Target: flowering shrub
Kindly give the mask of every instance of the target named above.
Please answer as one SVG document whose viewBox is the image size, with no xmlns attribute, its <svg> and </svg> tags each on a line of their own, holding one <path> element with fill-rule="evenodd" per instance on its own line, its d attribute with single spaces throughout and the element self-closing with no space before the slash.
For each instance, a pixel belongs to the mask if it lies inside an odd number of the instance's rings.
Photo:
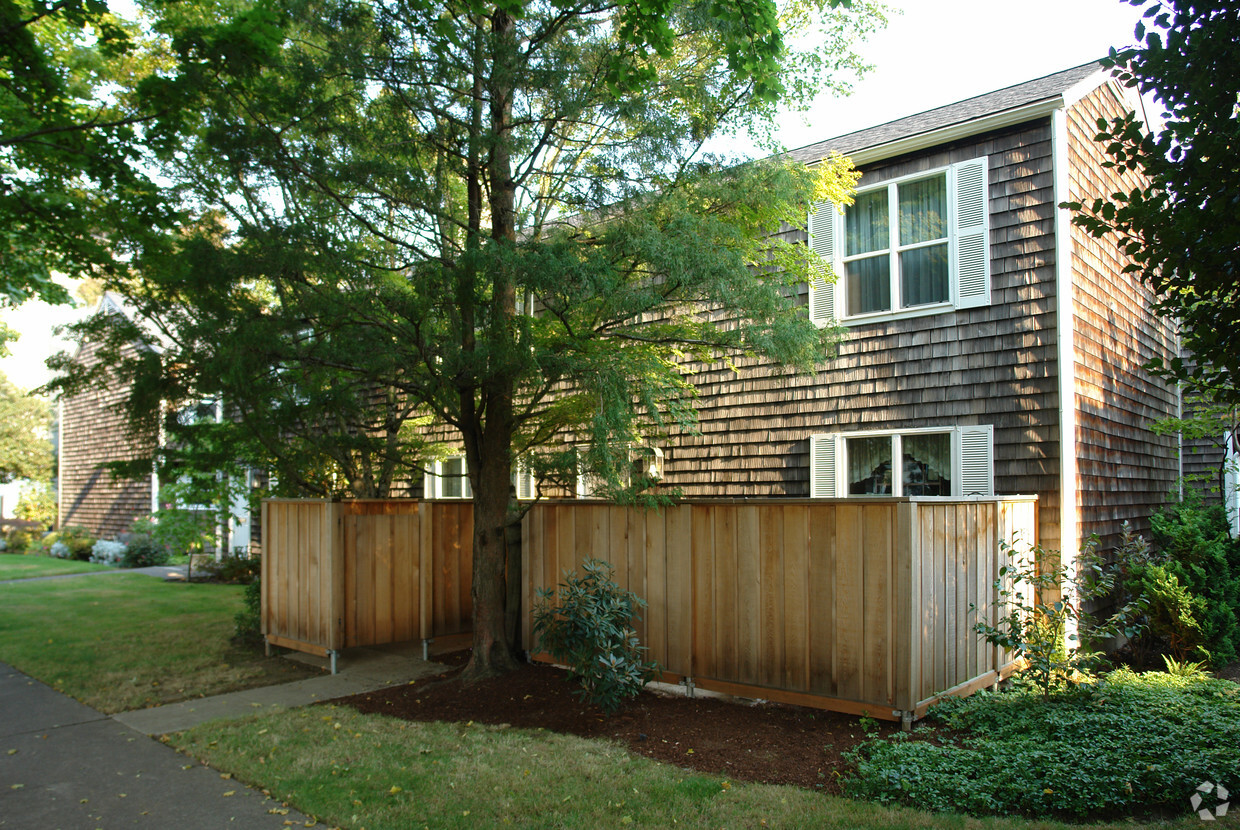
<svg viewBox="0 0 1240 830">
<path fill-rule="evenodd" d="M 70 555 L 70 549 L 68 545 L 62 541 L 56 541 L 51 546 L 49 550 L 49 555 L 56 558 L 67 559 Z"/>
<path fill-rule="evenodd" d="M 119 564 L 127 549 L 124 543 L 114 541 L 98 540 L 93 546 L 90 561 L 100 563 L 112 565 Z"/>
</svg>

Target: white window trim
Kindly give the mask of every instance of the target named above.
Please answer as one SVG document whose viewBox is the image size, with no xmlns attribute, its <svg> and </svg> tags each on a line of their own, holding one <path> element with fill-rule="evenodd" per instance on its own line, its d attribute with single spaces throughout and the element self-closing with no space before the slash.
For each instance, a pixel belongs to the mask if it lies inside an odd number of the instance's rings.
<svg viewBox="0 0 1240 830">
<path fill-rule="evenodd" d="M 472 490 L 467 470 L 464 455 L 453 455 L 429 464 L 424 477 L 423 486 L 424 499 L 442 499 L 465 500 L 472 499 Z M 444 496 L 445 470 L 446 464 L 457 460 L 461 461 L 461 495 Z"/>
<path fill-rule="evenodd" d="M 993 425 L 955 425 L 923 428 L 870 430 L 815 434 L 810 436 L 810 498 L 866 498 L 903 497 L 903 459 L 899 444 L 901 436 L 950 433 L 952 445 L 952 495 L 945 497 L 922 496 L 917 498 L 956 498 L 994 495 Z M 892 473 L 893 493 L 881 495 L 852 495 L 848 493 L 847 470 L 847 439 L 890 436 L 893 440 L 892 455 Z M 969 492 L 964 490 L 969 481 Z"/>
<path fill-rule="evenodd" d="M 844 211 L 829 202 L 815 204 L 809 216 L 809 248 L 820 258 L 828 261 L 837 280 L 831 284 L 820 278 L 811 278 L 809 310 L 811 320 L 821 327 L 837 323 L 846 327 L 940 314 L 960 309 L 989 305 L 991 301 L 989 223 L 988 157 L 982 156 L 941 167 L 886 180 L 872 186 L 859 188 L 858 195 L 888 188 L 888 216 L 898 216 L 898 191 L 900 185 L 944 174 L 947 178 L 948 204 L 949 301 L 846 316 L 846 288 L 844 280 Z M 981 246 L 982 256 L 974 261 L 976 287 L 971 294 L 961 292 L 961 250 L 971 243 Z M 894 262 L 890 271 L 893 304 L 899 293 L 898 253 L 902 250 L 911 250 L 919 245 L 897 245 L 885 249 Z M 981 191 L 970 209 L 962 210 L 960 187 L 962 175 Z M 891 233 L 898 234 L 898 219 L 888 219 Z"/>
<path fill-rule="evenodd" d="M 629 463 L 626 467 L 622 483 L 626 487 L 630 485 L 633 465 L 640 460 L 645 466 L 645 475 L 657 482 L 662 480 L 664 468 L 664 454 L 661 448 L 648 444 L 641 444 L 627 446 Z M 584 472 L 579 461 L 575 487 L 576 498 L 602 498 L 590 483 L 590 479 L 594 477 Z M 589 450 L 587 445 L 580 445 L 576 447 L 579 460 Z"/>
</svg>

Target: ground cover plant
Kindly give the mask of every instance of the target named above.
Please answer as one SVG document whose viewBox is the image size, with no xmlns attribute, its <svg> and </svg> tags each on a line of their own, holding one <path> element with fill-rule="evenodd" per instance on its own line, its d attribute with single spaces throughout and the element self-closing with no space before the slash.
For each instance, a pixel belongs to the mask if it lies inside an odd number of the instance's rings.
<svg viewBox="0 0 1240 830">
<path fill-rule="evenodd" d="M 262 651 L 231 645 L 235 616 L 242 608 L 241 586 L 171 583 L 137 573 L 98 577 L 0 584 L 0 660 L 103 712 L 110 713 L 302 678 L 312 671 L 288 660 L 262 658 Z"/>
<path fill-rule="evenodd" d="M 1071 826 L 1054 822 L 936 815 L 829 796 L 797 787 L 742 783 L 733 778 L 700 773 L 634 755 L 613 742 L 474 722 L 438 723 L 408 722 L 343 706 L 324 705 L 252 719 L 208 724 L 169 737 L 174 746 L 334 826 L 365 830 L 498 827 L 561 828 L 614 827 L 959 828 L 963 830 L 1057 830 Z M 1162 826 L 1180 830 L 1200 825 L 1194 816 Z M 1138 826 L 1130 824 L 1099 825 L 1099 829 Z"/>
<path fill-rule="evenodd" d="M 1124 668 L 1044 700 L 1036 689 L 1022 688 L 946 701 L 934 710 L 935 719 L 948 730 L 935 741 L 909 740 L 901 736 L 864 745 L 855 755 L 856 771 L 845 783 L 846 793 L 883 803 L 912 804 L 934 810 L 980 814 L 1089 817 L 1157 813 L 1182 814 L 1199 784 L 1209 781 L 1240 792 L 1240 685 L 1196 672 L 1139 674 Z"/>
<path fill-rule="evenodd" d="M 0 553 L 0 581 L 109 570 L 104 566 L 86 562 L 24 554 Z"/>
</svg>

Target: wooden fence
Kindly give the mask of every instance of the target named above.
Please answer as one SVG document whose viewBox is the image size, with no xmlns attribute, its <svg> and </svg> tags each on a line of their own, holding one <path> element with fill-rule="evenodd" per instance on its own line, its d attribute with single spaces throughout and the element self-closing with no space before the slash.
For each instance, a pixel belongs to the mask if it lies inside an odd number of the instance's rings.
<svg viewBox="0 0 1240 830">
<path fill-rule="evenodd" d="M 940 693 L 969 691 L 996 682 L 1009 663 L 974 632 L 971 604 L 991 608 L 1001 539 L 1035 539 L 1036 501 L 1022 498 L 952 500 L 699 501 L 650 512 L 585 501 L 537 504 L 527 517 L 523 533 L 525 602 L 528 610 L 539 587 L 553 586 L 588 557 L 611 562 L 617 581 L 649 602 L 638 633 L 671 682 L 688 680 L 700 688 L 893 719 L 920 717 Z M 531 616 L 526 613 L 524 636 L 530 642 Z"/>
<path fill-rule="evenodd" d="M 973 631 L 972 604 L 987 609 L 992 619 L 1000 540 L 1036 539 L 1036 501 L 1030 496 L 983 499 L 702 500 L 650 511 L 587 501 L 542 502 L 532 507 L 522 525 L 523 642 L 531 648 L 531 610 L 538 588 L 555 586 L 587 557 L 607 560 L 615 569 L 615 580 L 649 602 L 638 632 L 671 681 L 736 694 L 891 719 L 920 717 L 939 694 L 969 691 L 995 682 L 1011 665 Z M 432 638 L 470 630 L 472 504 L 458 501 L 267 501 L 263 504 L 263 629 L 269 643 L 332 656 L 342 648 Z"/>
<path fill-rule="evenodd" d="M 269 499 L 262 505 L 263 563 L 262 626 L 268 643 L 326 656 L 338 653 L 343 648 L 432 638 L 471 630 L 472 503 L 398 500 L 364 500 L 344 502 Z"/>
</svg>

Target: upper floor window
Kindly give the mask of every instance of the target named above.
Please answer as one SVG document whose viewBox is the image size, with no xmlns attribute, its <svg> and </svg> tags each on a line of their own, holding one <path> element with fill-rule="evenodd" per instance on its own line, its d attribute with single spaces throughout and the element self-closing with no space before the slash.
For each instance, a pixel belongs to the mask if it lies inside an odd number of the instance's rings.
<svg viewBox="0 0 1240 830">
<path fill-rule="evenodd" d="M 817 278 L 810 283 L 810 315 L 821 326 L 835 319 L 851 322 L 985 305 L 990 300 L 986 161 L 984 157 L 860 190 L 842 215 L 830 201 L 816 205 L 810 216 L 810 244 L 815 254 L 830 265 L 838 280 L 833 284 Z"/>
</svg>

